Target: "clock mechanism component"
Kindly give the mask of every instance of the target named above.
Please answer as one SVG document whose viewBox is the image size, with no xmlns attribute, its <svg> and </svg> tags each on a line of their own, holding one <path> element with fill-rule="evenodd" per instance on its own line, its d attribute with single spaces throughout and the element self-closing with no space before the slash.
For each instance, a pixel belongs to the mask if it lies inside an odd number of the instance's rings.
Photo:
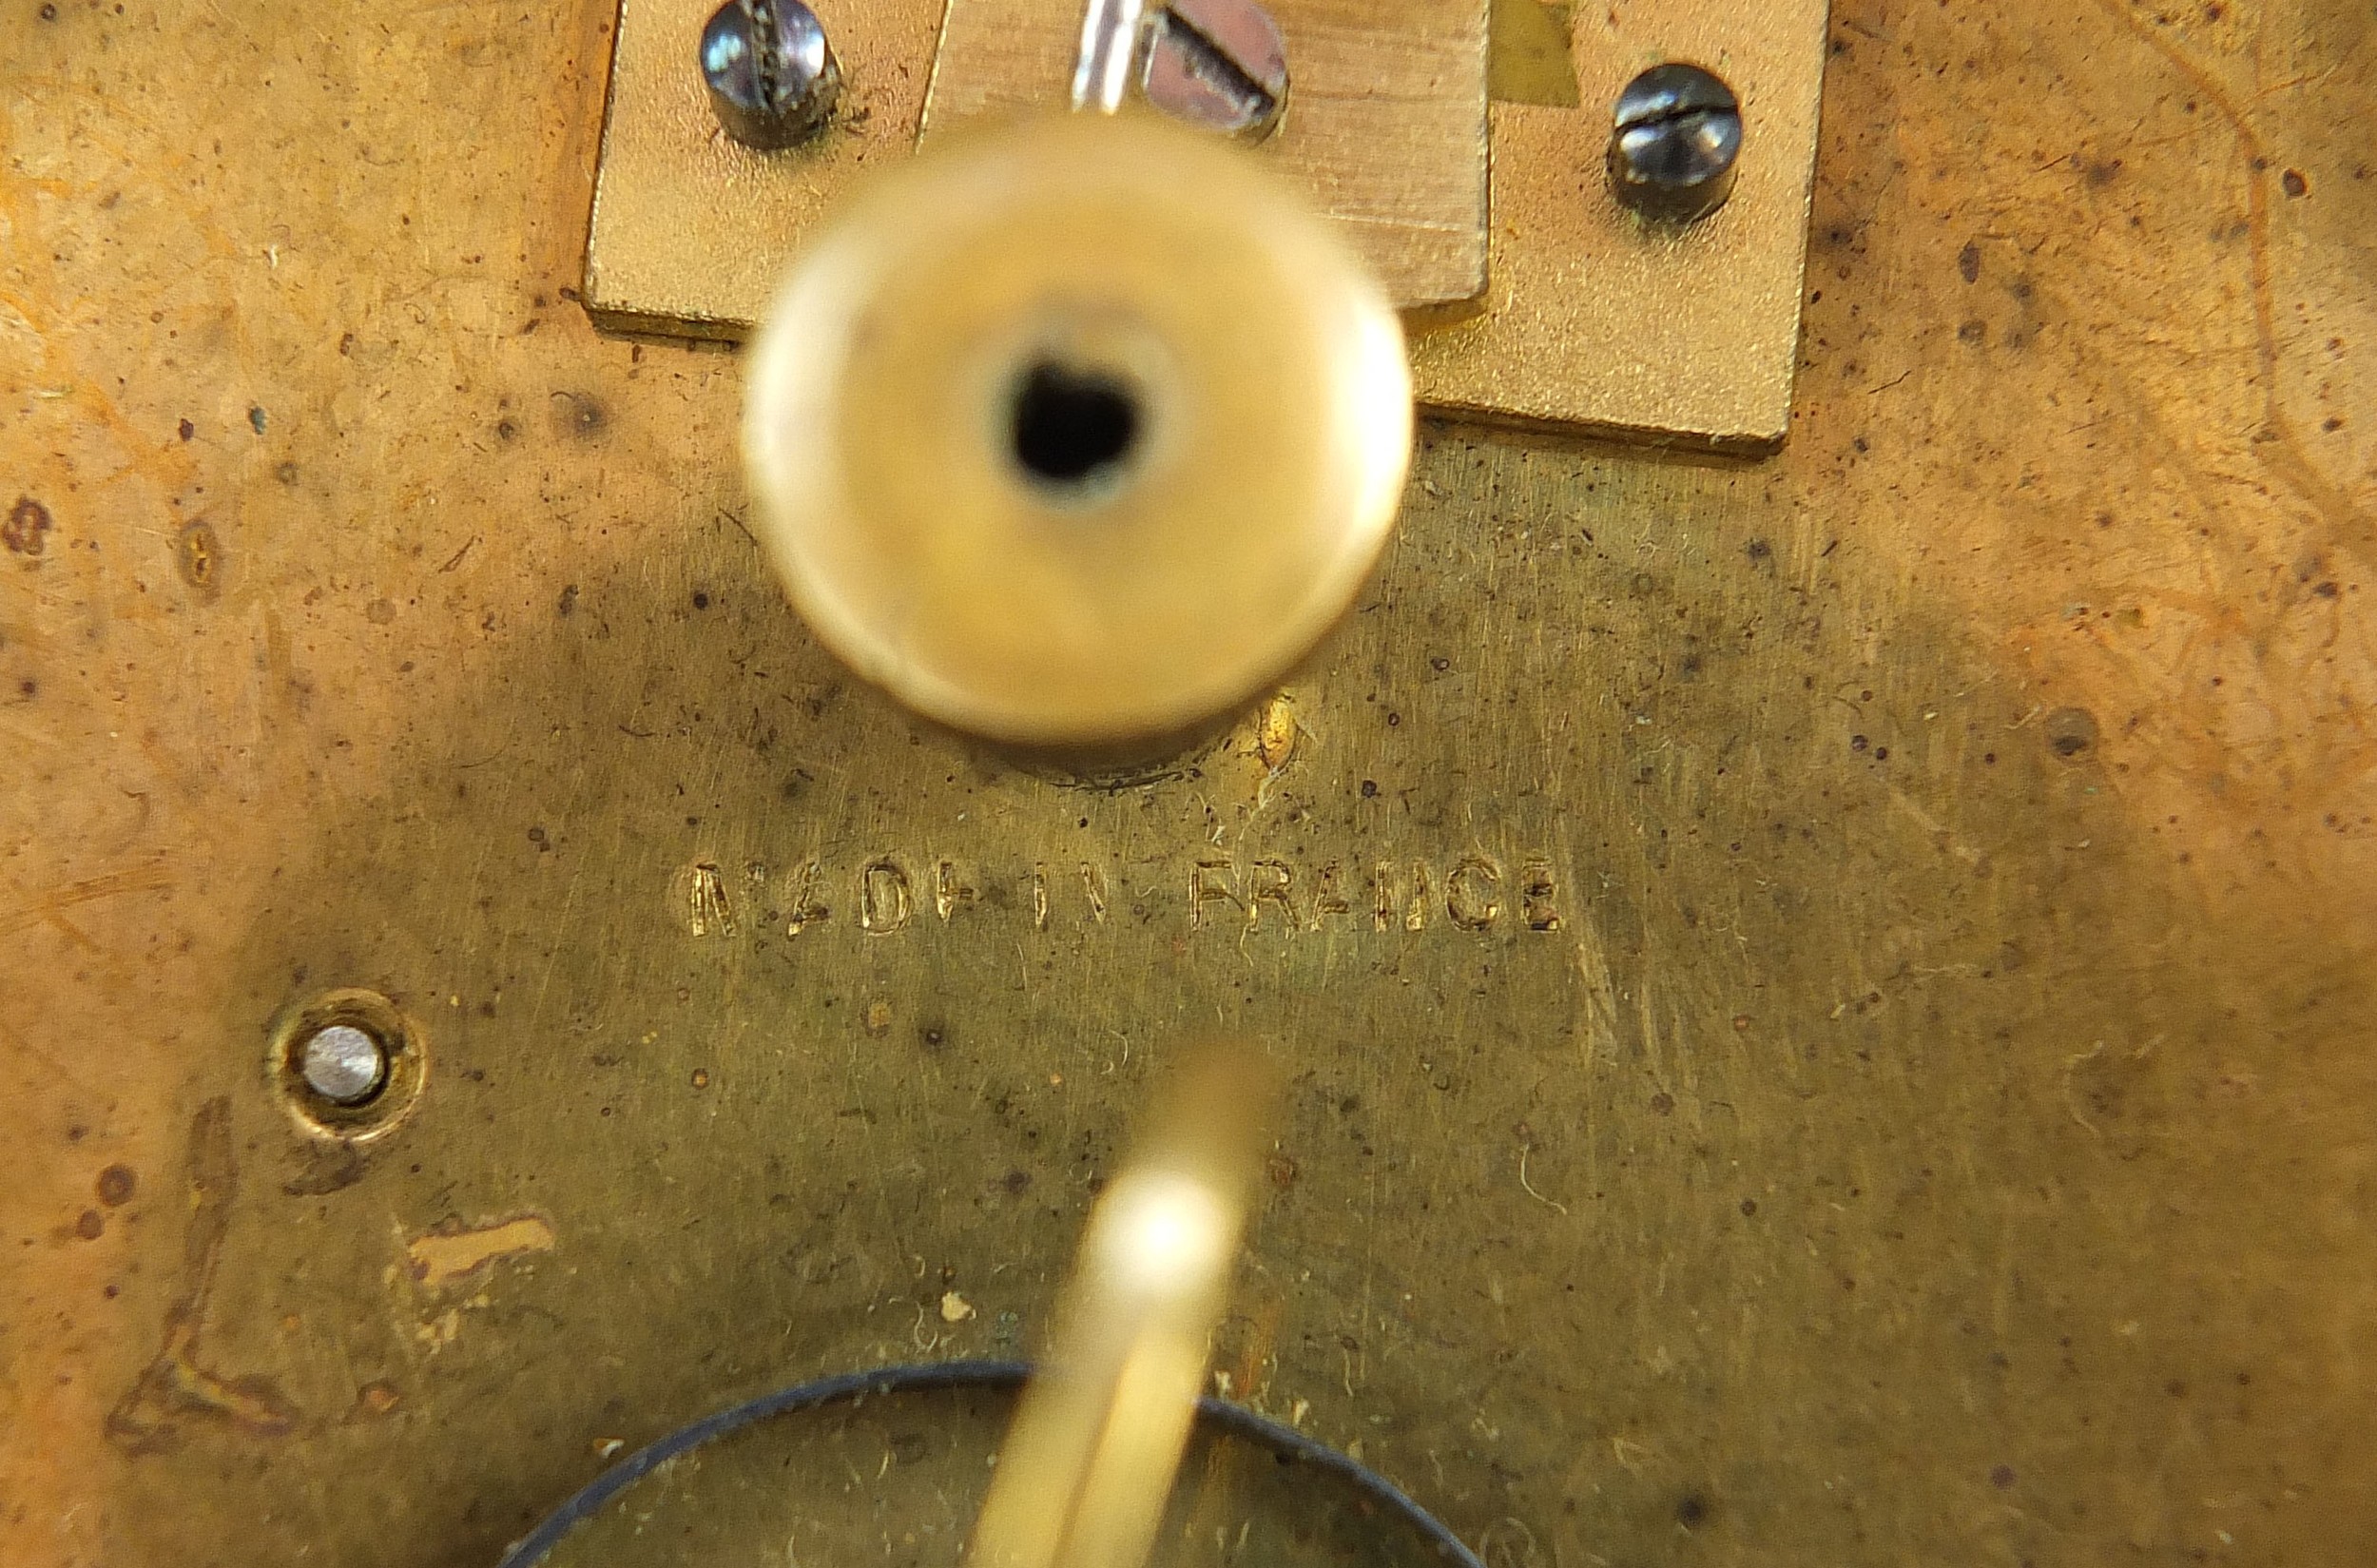
<svg viewBox="0 0 2377 1568">
<path fill-rule="evenodd" d="M 751 356 L 745 442 L 758 535 L 810 626 L 859 672 L 940 723 L 1018 745 L 1073 747 L 1162 738 L 1234 709 L 1289 670 L 1342 615 L 1379 557 L 1400 503 L 1413 428 L 1409 384 L 1397 318 L 1339 237 L 1228 146 L 1145 118 L 1063 117 L 937 151 L 852 200 L 796 268 Z"/>
<path fill-rule="evenodd" d="M 1267 11 L 1251 0 L 1173 0 L 1156 15 L 1142 68 L 1141 88 L 1149 104 L 1176 119 L 1248 141 L 1260 141 L 1275 130 L 1287 104 L 1290 82 L 1285 37 Z"/>
<path fill-rule="evenodd" d="M 1047 1363 L 1025 1392 L 971 1541 L 970 1560 L 983 1568 L 1138 1568 L 1156 1539 L 1210 1360 L 1210 1338 L 1221 1317 L 1268 1136 L 1277 1074 L 1259 1052 L 1225 1043 L 1190 1053 L 1160 1096 L 1129 1163 L 1107 1187 L 1093 1210 L 1055 1326 Z"/>
<path fill-rule="evenodd" d="M 393 1131 L 412 1111 L 429 1072 L 427 1044 L 421 1025 L 386 996 L 364 988 L 343 988 L 322 994 L 288 1009 L 269 1032 L 266 1064 L 267 1080 L 298 1124 L 309 1133 L 348 1145 L 366 1144 Z"/>
<path fill-rule="evenodd" d="M 840 96 L 841 68 L 816 13 L 799 0 L 729 0 L 713 14 L 700 35 L 699 57 L 704 81 L 721 127 L 743 145 L 763 151 L 788 147 L 809 137 L 827 122 Z"/>
<path fill-rule="evenodd" d="M 1544 10 L 1552 60 L 1508 100 L 1489 100 L 1493 51 L 1519 46 L 1488 33 L 1486 0 L 1425 0 L 1387 9 L 1358 0 L 1145 0 L 1114 80 L 1136 105 L 1246 145 L 1343 232 L 1408 319 L 1415 391 L 1421 406 L 1488 421 L 1557 427 L 1749 455 L 1779 446 L 1788 430 L 1824 60 L 1826 0 L 1788 0 L 1748 10 L 1691 0 L 1669 6 Z M 720 130 L 692 50 L 710 11 L 701 0 L 621 0 L 582 299 L 597 322 L 618 330 L 741 341 L 758 327 L 780 273 L 857 179 L 975 121 L 1064 106 L 1072 89 L 1084 13 L 1078 5 L 1022 0 L 843 0 L 817 10 L 844 84 L 831 120 L 793 146 L 763 152 Z M 1681 198 L 1630 184 L 1612 143 L 1630 86 L 1652 71 L 1697 63 L 1735 102 L 1731 156 Z M 1675 130 L 1637 125 L 1617 136 L 1682 151 Z"/>
<path fill-rule="evenodd" d="M 1621 203 L 1648 219 L 1691 223 L 1717 210 L 1730 196 L 1742 144 L 1743 125 L 1739 99 L 1719 76 L 1696 65 L 1671 63 L 1652 68 L 1628 84 L 1618 99 L 1609 155 L 1611 184 Z"/>
<path fill-rule="evenodd" d="M 623 1458 L 512 1546 L 499 1568 L 675 1568 L 694 1553 L 730 1560 L 757 1539 L 790 1545 L 801 1562 L 815 1548 L 822 1560 L 856 1536 L 849 1516 L 860 1515 L 928 1548 L 916 1561 L 953 1562 L 992 1468 L 995 1446 L 1034 1368 L 1018 1361 L 966 1360 L 890 1366 L 823 1378 L 718 1411 Z M 1290 1424 L 1209 1394 L 1196 1401 L 1186 1453 L 1149 1561 L 1152 1568 L 1218 1568 L 1253 1558 L 1284 1568 L 1483 1568 L 1483 1559 L 1451 1529 L 1383 1475 Z"/>
<path fill-rule="evenodd" d="M 749 1549 L 821 1527 L 846 1539 L 869 1510 L 910 1542 L 937 1534 L 921 1560 L 962 1558 L 976 1568 L 1176 1568 L 1246 1560 L 1482 1567 L 1478 1556 L 1410 1497 L 1353 1458 L 1260 1413 L 1202 1393 L 1267 1149 L 1280 1073 L 1263 1054 L 1234 1041 L 1190 1049 L 1161 1089 L 1129 1161 L 1097 1200 L 1042 1362 L 936 1362 L 845 1373 L 761 1397 L 701 1420 L 627 1456 L 512 1546 L 501 1568 L 620 1567 Z M 868 1448 L 900 1456 L 902 1476 L 881 1463 L 870 1487 L 848 1453 Z"/>
</svg>

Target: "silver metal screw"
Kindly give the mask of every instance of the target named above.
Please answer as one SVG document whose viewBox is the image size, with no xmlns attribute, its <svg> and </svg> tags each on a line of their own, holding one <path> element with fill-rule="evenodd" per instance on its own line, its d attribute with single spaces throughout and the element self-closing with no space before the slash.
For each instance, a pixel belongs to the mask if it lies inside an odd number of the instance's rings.
<svg viewBox="0 0 2377 1568">
<path fill-rule="evenodd" d="M 1607 164 L 1618 200 L 1648 218 L 1681 224 L 1703 218 L 1724 203 L 1731 192 L 1745 127 L 1739 103 L 1731 88 L 1712 72 L 1694 65 L 1670 62 L 1639 74 L 1625 87 L 1617 102 Z"/>
<path fill-rule="evenodd" d="M 840 93 L 842 73 L 816 13 L 800 0 L 728 0 L 710 18 L 701 36 L 699 61 L 714 113 L 728 136 L 758 150 L 786 147 L 815 133 L 829 119 Z"/>
<path fill-rule="evenodd" d="M 1250 141 L 1263 139 L 1275 128 L 1285 107 L 1290 86 L 1285 39 L 1273 18 L 1253 0 L 1170 0 L 1154 18 L 1141 83 L 1150 104 L 1187 123 Z"/>
<path fill-rule="evenodd" d="M 362 1104 L 377 1095 L 384 1086 L 388 1075 L 388 1055 L 381 1042 L 367 1031 L 353 1024 L 339 1023 L 321 1028 L 305 1040 L 300 1055 L 300 1074 L 312 1092 L 332 1104 L 347 1107 Z"/>
</svg>

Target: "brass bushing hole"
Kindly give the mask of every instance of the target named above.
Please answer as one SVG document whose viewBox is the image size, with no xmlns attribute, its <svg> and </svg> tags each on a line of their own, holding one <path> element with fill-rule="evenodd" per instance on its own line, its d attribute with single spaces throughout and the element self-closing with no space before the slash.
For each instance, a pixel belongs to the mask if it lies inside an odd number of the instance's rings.
<svg viewBox="0 0 2377 1568">
<path fill-rule="evenodd" d="M 272 1030 L 266 1069 L 277 1092 L 302 1127 L 312 1132 L 352 1143 L 382 1136 L 400 1122 L 415 1102 L 426 1075 L 427 1056 L 420 1027 L 383 995 L 363 989 L 342 989 L 319 995 L 284 1014 Z"/>
<path fill-rule="evenodd" d="M 1043 358 L 1019 377 L 1013 408 L 1013 446 L 1016 462 L 1034 481 L 1061 491 L 1097 486 L 1119 478 L 1138 444 L 1143 419 L 1140 392 L 1119 377 Z"/>
</svg>

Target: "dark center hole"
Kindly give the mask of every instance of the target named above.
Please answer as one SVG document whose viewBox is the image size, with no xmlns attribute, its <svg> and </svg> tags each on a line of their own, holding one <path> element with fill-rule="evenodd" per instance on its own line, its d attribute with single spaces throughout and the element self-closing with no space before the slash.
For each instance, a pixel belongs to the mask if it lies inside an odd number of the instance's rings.
<svg viewBox="0 0 2377 1568">
<path fill-rule="evenodd" d="M 1138 437 L 1142 413 L 1134 390 L 1115 377 L 1042 361 L 1028 371 L 1015 394 L 1013 415 L 1013 437 L 1015 456 L 1028 474 L 1050 484 L 1072 487 L 1095 478 L 1128 458 Z"/>
</svg>

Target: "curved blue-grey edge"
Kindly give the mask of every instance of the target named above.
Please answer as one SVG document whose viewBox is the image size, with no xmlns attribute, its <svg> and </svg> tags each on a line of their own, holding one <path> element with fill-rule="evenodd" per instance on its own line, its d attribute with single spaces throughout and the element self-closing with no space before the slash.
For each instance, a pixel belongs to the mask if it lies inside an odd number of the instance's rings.
<svg viewBox="0 0 2377 1568">
<path fill-rule="evenodd" d="M 1026 1362 L 962 1361 L 951 1363 L 895 1366 L 831 1377 L 772 1393 L 714 1414 L 658 1440 L 607 1470 L 507 1551 L 498 1568 L 534 1568 L 567 1533 L 661 1464 L 693 1448 L 763 1420 L 849 1400 L 930 1390 L 1020 1387 L 1031 1373 Z M 1484 1568 L 1481 1560 L 1446 1527 L 1386 1479 L 1341 1452 L 1288 1426 L 1216 1399 L 1199 1400 L 1200 1420 L 1294 1462 L 1309 1464 L 1339 1477 L 1393 1513 L 1434 1547 L 1441 1560 L 1458 1568 Z"/>
</svg>

